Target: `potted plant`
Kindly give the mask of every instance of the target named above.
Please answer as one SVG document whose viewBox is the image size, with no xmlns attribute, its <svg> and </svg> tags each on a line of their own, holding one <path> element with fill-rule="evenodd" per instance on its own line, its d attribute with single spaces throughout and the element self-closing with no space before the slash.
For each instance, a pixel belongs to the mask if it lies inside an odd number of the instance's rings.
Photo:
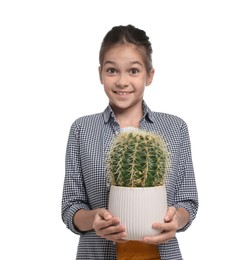
<svg viewBox="0 0 252 260">
<path fill-rule="evenodd" d="M 168 171 L 169 155 L 167 147 L 162 137 L 155 133 L 138 129 L 133 131 L 127 131 L 119 133 L 114 139 L 109 150 L 107 160 L 107 171 L 111 186 L 110 189 L 108 210 L 115 216 L 118 216 L 125 227 L 127 231 L 127 240 L 140 240 L 145 236 L 157 235 L 159 232 L 151 228 L 154 222 L 163 222 L 167 208 L 167 203 L 165 181 Z"/>
</svg>

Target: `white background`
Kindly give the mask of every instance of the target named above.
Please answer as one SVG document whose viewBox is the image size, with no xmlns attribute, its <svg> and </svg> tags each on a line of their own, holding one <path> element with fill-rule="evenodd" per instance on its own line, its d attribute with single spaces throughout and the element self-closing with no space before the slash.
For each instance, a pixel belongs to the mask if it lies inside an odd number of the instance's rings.
<svg viewBox="0 0 252 260">
<path fill-rule="evenodd" d="M 64 160 L 66 144 L 70 127 L 73 121 L 80 116 L 103 111 L 108 101 L 100 84 L 97 71 L 99 49 L 102 38 L 112 26 L 130 23 L 147 31 L 153 46 L 153 60 L 156 71 L 155 78 L 152 85 L 146 89 L 145 100 L 152 110 L 166 112 L 180 116 L 187 122 L 190 132 L 195 170 L 199 193 L 200 207 L 196 220 L 186 232 L 178 235 L 182 252 L 186 260 L 252 259 L 251 244 L 251 156 L 252 138 L 251 114 L 252 60 L 252 15 L 251 1 L 238 0 L 186 1 L 108 1 L 99 0 L 85 1 L 9 1 L 0 1 L 0 108 L 1 118 L 0 137 L 1 161 L 0 165 L 1 239 L 0 259 L 23 259 L 27 260 L 62 259 L 66 260 L 75 259 L 78 237 L 65 228 L 60 216 L 61 198 L 64 174 Z"/>
</svg>

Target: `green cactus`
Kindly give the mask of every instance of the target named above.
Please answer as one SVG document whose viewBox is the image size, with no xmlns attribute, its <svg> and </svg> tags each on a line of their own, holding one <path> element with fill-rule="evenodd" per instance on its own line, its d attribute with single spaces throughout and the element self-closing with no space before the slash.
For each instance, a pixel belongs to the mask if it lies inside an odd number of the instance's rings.
<svg viewBox="0 0 252 260">
<path fill-rule="evenodd" d="M 157 135 L 157 134 L 141 130 L 122 132 L 117 135 L 112 143 L 108 154 L 107 163 L 107 169 L 111 184 L 116 186 L 131 187 L 151 187 L 164 185 L 168 168 L 169 154 L 165 143 L 161 136 Z"/>
</svg>

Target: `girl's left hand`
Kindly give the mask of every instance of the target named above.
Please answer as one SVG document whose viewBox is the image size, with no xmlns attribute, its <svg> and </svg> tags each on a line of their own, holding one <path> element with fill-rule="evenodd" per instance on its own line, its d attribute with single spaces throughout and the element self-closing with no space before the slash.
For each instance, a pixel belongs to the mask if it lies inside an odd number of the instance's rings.
<svg viewBox="0 0 252 260">
<path fill-rule="evenodd" d="M 169 207 L 167 211 L 167 213 L 164 220 L 164 223 L 154 223 L 152 226 L 153 228 L 161 231 L 162 232 L 158 235 L 150 237 L 144 237 L 143 242 L 153 244 L 159 244 L 167 242 L 172 239 L 176 234 L 177 229 L 178 231 L 179 223 L 179 218 L 177 213 L 177 209 L 174 207 Z"/>
</svg>

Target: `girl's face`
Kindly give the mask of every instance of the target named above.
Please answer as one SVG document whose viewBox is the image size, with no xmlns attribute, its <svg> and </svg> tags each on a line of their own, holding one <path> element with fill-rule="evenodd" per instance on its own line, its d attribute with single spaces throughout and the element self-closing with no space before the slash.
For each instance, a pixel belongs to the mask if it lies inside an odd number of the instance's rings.
<svg viewBox="0 0 252 260">
<path fill-rule="evenodd" d="M 103 62 L 99 70 L 100 76 L 100 80 L 104 87 L 105 92 L 109 99 L 110 105 L 115 109 L 123 110 L 142 109 L 142 103 L 145 87 L 152 83 L 154 72 L 153 68 L 148 74 L 147 72 L 142 55 L 135 45 L 131 44 L 123 44 L 111 48 L 105 53 Z"/>
</svg>

